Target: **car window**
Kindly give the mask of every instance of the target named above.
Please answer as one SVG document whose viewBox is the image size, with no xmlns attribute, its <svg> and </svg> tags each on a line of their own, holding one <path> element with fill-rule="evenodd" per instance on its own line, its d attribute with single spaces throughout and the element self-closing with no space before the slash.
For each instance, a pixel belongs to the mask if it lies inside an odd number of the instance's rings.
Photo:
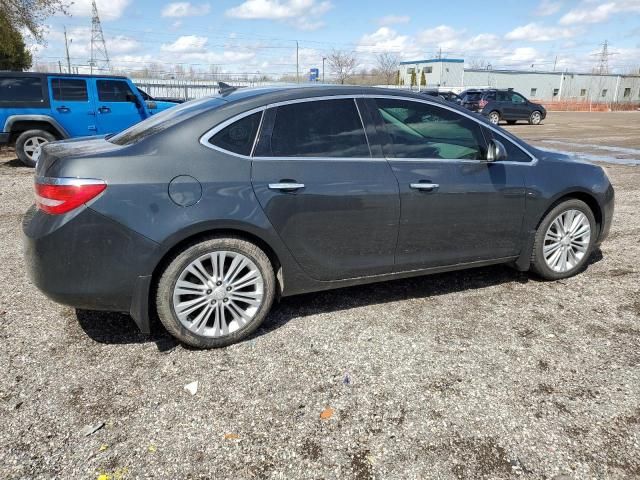
<svg viewBox="0 0 640 480">
<path fill-rule="evenodd" d="M 397 99 L 376 99 L 377 108 L 382 118 L 393 147 L 394 157 L 405 158 L 460 159 L 484 159 L 486 155 L 486 144 L 479 124 L 468 118 L 450 110 L 422 103 Z"/>
<path fill-rule="evenodd" d="M 97 80 L 96 84 L 98 92 L 98 97 L 100 101 L 109 102 L 125 102 L 129 101 L 127 97 L 128 95 L 133 94 L 127 82 L 123 80 Z"/>
<path fill-rule="evenodd" d="M 86 80 L 80 79 L 69 79 L 53 78 L 51 81 L 52 94 L 54 100 L 67 101 L 88 101 L 87 85 Z"/>
<path fill-rule="evenodd" d="M 512 103 L 518 104 L 522 104 L 526 103 L 526 99 L 519 94 L 515 93 L 513 93 L 512 96 Z"/>
<path fill-rule="evenodd" d="M 511 102 L 511 94 L 510 94 L 507 92 L 497 92 L 497 101 L 504 102 Z"/>
<path fill-rule="evenodd" d="M 257 131 L 259 127 L 262 111 L 244 117 L 229 125 L 213 136 L 208 142 L 213 145 L 224 150 L 249 157 L 251 153 Z"/>
<path fill-rule="evenodd" d="M 487 93 L 485 98 L 487 99 L 485 100 L 491 100 L 495 101 L 496 99 L 496 93 L 494 92 L 489 92 L 491 93 Z"/>
<path fill-rule="evenodd" d="M 42 81 L 41 77 L 0 77 L 0 102 L 8 102 L 12 103 L 23 102 L 43 102 Z"/>
<path fill-rule="evenodd" d="M 481 92 L 469 92 L 464 95 L 463 99 L 468 102 L 473 101 L 479 100 L 481 97 Z"/>
<path fill-rule="evenodd" d="M 370 153 L 362 123 L 353 99 L 336 99 L 330 100 L 313 101 L 297 103 L 276 107 L 272 134 L 266 142 L 260 142 L 260 150 L 257 156 L 280 157 L 317 157 L 340 158 L 369 157 Z"/>
<path fill-rule="evenodd" d="M 529 155 L 522 149 L 507 138 L 490 129 L 486 128 L 485 133 L 487 138 L 494 139 L 499 141 L 505 146 L 507 154 L 507 161 L 514 162 L 531 162 L 532 160 L 531 156 Z"/>
</svg>

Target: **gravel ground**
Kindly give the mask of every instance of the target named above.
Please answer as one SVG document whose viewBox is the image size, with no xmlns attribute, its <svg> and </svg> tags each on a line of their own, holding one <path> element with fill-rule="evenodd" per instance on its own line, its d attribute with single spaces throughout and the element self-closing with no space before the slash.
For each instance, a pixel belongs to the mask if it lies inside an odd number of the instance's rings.
<svg viewBox="0 0 640 480">
<path fill-rule="evenodd" d="M 617 190 L 617 208 L 611 236 L 582 275 L 552 284 L 504 267 L 493 267 L 333 291 L 283 299 L 254 338 L 223 350 L 197 351 L 176 344 L 166 334 L 140 335 L 127 315 L 76 311 L 50 302 L 30 284 L 23 270 L 20 233 L 21 216 L 31 203 L 32 172 L 5 154 L 0 161 L 0 283 L 0 339 L 0 478 L 219 478 L 470 478 L 522 478 L 533 479 L 640 478 L 640 167 L 608 165 L 607 170 Z M 635 116 L 635 143 L 619 145 L 640 149 L 640 123 Z M 517 131 L 540 135 L 535 127 L 515 126 Z M 199 382 L 195 396 L 184 390 L 184 385 Z"/>
</svg>

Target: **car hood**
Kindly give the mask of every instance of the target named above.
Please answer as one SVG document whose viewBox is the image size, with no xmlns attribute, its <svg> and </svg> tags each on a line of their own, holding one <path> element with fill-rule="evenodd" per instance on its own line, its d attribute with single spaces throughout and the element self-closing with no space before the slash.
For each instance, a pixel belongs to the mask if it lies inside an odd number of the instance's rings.
<svg viewBox="0 0 640 480">
<path fill-rule="evenodd" d="M 595 163 L 580 155 L 575 153 L 543 149 L 534 147 L 530 147 L 536 157 L 537 158 L 544 161 L 568 162 L 589 165 L 596 165 Z"/>
<path fill-rule="evenodd" d="M 43 145 L 37 162 L 36 171 L 36 176 L 45 176 L 50 167 L 60 159 L 69 157 L 94 156 L 98 154 L 107 153 L 122 149 L 122 146 L 108 142 L 105 136 L 93 136 L 91 137 L 80 137 L 72 139 L 53 142 Z"/>
</svg>

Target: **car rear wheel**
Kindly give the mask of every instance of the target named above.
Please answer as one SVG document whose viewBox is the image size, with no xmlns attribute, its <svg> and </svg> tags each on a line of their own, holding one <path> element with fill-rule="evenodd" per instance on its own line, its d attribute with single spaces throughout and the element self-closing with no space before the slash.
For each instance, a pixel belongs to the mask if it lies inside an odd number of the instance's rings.
<svg viewBox="0 0 640 480">
<path fill-rule="evenodd" d="M 241 238 L 225 237 L 210 239 L 193 244 L 174 257 L 161 276 L 157 286 L 156 303 L 158 316 L 169 333 L 184 343 L 200 348 L 213 348 L 227 346 L 248 336 L 261 324 L 271 307 L 275 294 L 275 279 L 273 269 L 267 255 L 255 245 Z"/>
<path fill-rule="evenodd" d="M 533 125 L 538 125 L 540 124 L 542 120 L 542 116 L 541 112 L 537 111 L 533 111 L 530 116 L 529 123 Z"/>
<path fill-rule="evenodd" d="M 28 130 L 20 134 L 16 141 L 16 153 L 21 162 L 25 165 L 31 167 L 35 167 L 37 163 L 37 157 L 39 154 L 39 149 L 46 143 L 57 140 L 55 136 L 49 132 L 44 130 L 35 130 Z"/>
<path fill-rule="evenodd" d="M 550 280 L 555 280 L 569 277 L 575 275 L 584 267 L 590 256 L 596 236 L 596 222 L 593 213 L 586 203 L 576 199 L 572 199 L 563 202 L 554 207 L 544 218 L 537 231 L 532 254 L 532 269 L 543 278 Z"/>
<path fill-rule="evenodd" d="M 488 118 L 491 124 L 497 125 L 498 124 L 500 120 L 500 116 L 499 112 L 495 111 L 491 111 L 488 117 Z"/>
</svg>

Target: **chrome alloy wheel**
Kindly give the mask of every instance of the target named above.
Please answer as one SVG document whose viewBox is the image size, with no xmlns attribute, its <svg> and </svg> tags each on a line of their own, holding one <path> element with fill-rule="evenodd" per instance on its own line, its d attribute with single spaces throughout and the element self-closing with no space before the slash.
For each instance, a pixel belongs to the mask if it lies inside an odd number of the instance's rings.
<svg viewBox="0 0 640 480">
<path fill-rule="evenodd" d="M 589 220 L 585 214 L 578 210 L 570 209 L 558 215 L 550 225 L 545 235 L 543 249 L 543 253 L 547 266 L 552 270 L 556 272 L 563 273 L 574 269 L 581 261 L 587 252 L 590 243 L 591 231 L 591 226 Z"/>
<path fill-rule="evenodd" d="M 489 116 L 489 122 L 495 125 L 498 125 L 500 118 L 500 114 L 499 116 L 498 112 L 491 112 Z"/>
<path fill-rule="evenodd" d="M 540 112 L 536 111 L 534 111 L 531 115 L 531 123 L 535 125 L 539 125 L 541 123 L 542 117 Z"/>
<path fill-rule="evenodd" d="M 42 145 L 48 142 L 46 138 L 38 136 L 34 136 L 28 138 L 24 143 L 23 149 L 26 155 L 30 160 L 34 160 L 34 156 L 36 156 L 36 152 L 38 152 Z"/>
<path fill-rule="evenodd" d="M 174 287 L 173 294 L 173 310 L 183 326 L 196 335 L 210 337 L 221 337 L 231 334 L 246 325 L 254 318 L 262 303 L 264 292 L 264 282 L 261 272 L 253 261 L 240 253 L 229 251 L 217 251 L 202 256 L 190 263 L 181 273 Z"/>
</svg>

